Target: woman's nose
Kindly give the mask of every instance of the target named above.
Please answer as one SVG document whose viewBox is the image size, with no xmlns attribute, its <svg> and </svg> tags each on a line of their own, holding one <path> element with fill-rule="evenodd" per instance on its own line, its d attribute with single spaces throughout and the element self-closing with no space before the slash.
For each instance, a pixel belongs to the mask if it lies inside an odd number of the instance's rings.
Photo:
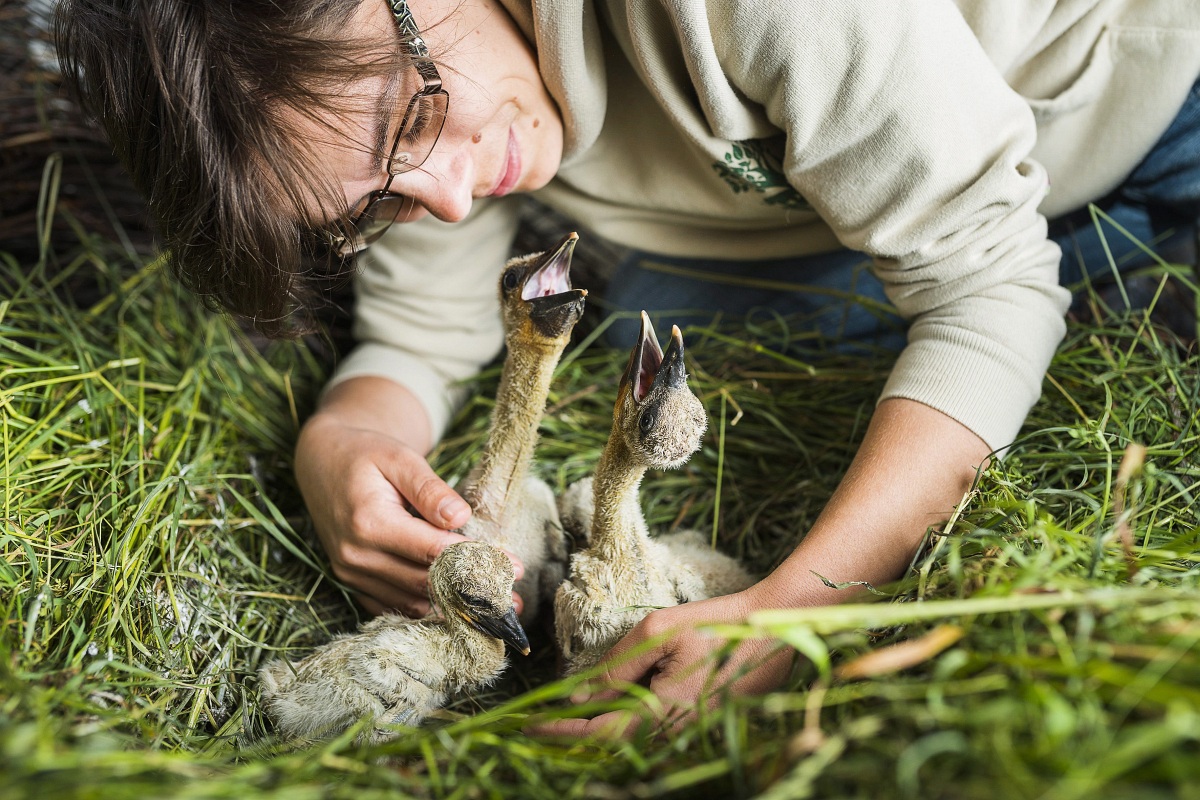
<svg viewBox="0 0 1200 800">
<path fill-rule="evenodd" d="M 397 178 L 397 185 L 403 178 L 403 184 L 393 189 L 409 196 L 430 214 L 445 222 L 459 222 L 467 216 L 472 206 L 472 190 L 474 181 L 469 160 L 448 154 L 441 158 L 436 151 L 420 168 Z"/>
</svg>

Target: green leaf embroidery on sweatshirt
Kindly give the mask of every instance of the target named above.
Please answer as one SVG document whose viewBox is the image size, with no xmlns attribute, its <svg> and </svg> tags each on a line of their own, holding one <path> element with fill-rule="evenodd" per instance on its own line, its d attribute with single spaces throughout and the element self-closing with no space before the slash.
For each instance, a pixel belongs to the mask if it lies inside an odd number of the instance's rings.
<svg viewBox="0 0 1200 800">
<path fill-rule="evenodd" d="M 713 162 L 713 168 L 736 194 L 753 190 L 765 195 L 762 199 L 765 204 L 794 209 L 812 210 L 811 206 L 789 183 L 784 175 L 780 158 L 766 146 L 763 140 L 745 140 L 731 143 L 729 152 L 724 155 L 724 162 Z"/>
</svg>

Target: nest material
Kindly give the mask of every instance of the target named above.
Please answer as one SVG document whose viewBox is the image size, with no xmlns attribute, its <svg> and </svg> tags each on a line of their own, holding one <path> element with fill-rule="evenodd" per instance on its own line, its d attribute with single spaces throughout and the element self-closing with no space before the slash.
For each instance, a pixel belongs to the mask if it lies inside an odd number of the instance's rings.
<svg viewBox="0 0 1200 800">
<path fill-rule="evenodd" d="M 50 240 L 60 250 L 77 242 L 85 231 L 144 254 L 152 249 L 153 240 L 144 203 L 95 122 L 87 118 L 63 87 L 51 35 L 52 5 L 44 0 L 25 0 L 21 2 L 0 2 L 0 187 L 0 251 L 7 251 L 23 262 L 38 256 L 38 204 L 48 160 L 57 154 L 61 157 L 61 172 Z"/>
</svg>

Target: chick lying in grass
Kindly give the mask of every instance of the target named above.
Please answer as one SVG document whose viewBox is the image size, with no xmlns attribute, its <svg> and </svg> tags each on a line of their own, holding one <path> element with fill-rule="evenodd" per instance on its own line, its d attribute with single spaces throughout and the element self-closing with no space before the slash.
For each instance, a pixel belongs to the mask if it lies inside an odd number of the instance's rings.
<svg viewBox="0 0 1200 800">
<path fill-rule="evenodd" d="M 647 315 L 643 311 L 641 333 L 631 355 L 618 392 L 612 429 L 592 480 L 589 504 L 586 482 L 564 494 L 561 515 L 579 527 L 589 546 L 571 557 L 569 578 L 560 586 L 555 598 L 556 634 L 568 675 L 594 666 L 604 653 L 653 609 L 735 592 L 749 587 L 755 580 L 735 559 L 712 550 L 698 532 L 684 532 L 651 539 L 639 503 L 638 488 L 647 468 L 677 469 L 699 448 L 707 421 L 702 404 L 687 386 L 682 335 L 676 326 L 664 356 Z"/>
<path fill-rule="evenodd" d="M 290 737 L 317 737 L 335 734 L 364 718 L 376 723 L 364 737 L 375 742 L 391 737 L 393 725 L 417 725 L 455 694 L 487 687 L 506 669 L 505 642 L 526 655 L 530 648 L 512 602 L 514 571 L 510 558 L 497 548 L 481 542 L 459 542 L 444 549 L 429 570 L 429 595 L 442 616 L 418 620 L 387 613 L 364 625 L 357 633 L 338 637 L 296 664 L 277 659 L 260 671 L 261 691 L 268 713 L 280 732 Z"/>
</svg>

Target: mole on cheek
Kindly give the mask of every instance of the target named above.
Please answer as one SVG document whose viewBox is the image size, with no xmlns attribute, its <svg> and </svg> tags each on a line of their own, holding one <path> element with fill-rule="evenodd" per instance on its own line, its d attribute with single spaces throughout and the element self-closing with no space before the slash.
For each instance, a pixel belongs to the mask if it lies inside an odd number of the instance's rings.
<svg viewBox="0 0 1200 800">
<path fill-rule="evenodd" d="M 536 118 L 534 118 L 532 122 L 532 127 L 537 129 L 540 125 L 540 119 Z"/>
<path fill-rule="evenodd" d="M 477 144 L 481 142 L 482 137 L 482 133 L 475 133 L 471 138 L 472 142 Z"/>
</svg>

